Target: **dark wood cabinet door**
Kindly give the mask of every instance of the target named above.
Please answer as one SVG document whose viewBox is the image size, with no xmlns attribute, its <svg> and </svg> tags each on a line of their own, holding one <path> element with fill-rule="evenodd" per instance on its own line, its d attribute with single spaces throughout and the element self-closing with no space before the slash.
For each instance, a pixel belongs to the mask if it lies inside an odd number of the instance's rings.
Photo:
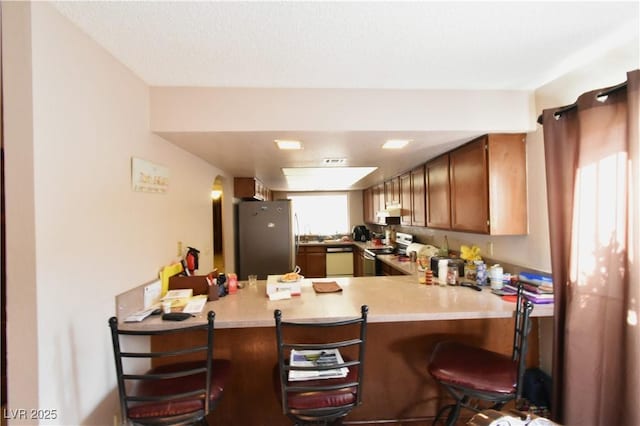
<svg viewBox="0 0 640 426">
<path fill-rule="evenodd" d="M 489 134 L 488 139 L 487 161 L 488 167 L 489 209 L 490 233 L 494 235 L 523 235 L 528 233 L 527 191 L 526 174 L 526 136 L 522 134 Z"/>
<path fill-rule="evenodd" d="M 384 205 L 385 207 L 392 204 L 396 204 L 400 203 L 400 183 L 398 178 L 394 178 L 389 180 L 384 183 Z"/>
<path fill-rule="evenodd" d="M 374 223 L 384 223 L 384 220 L 379 218 L 376 212 L 385 210 L 385 191 L 384 184 L 378 184 L 374 189 L 374 210 L 375 208 L 374 215 Z"/>
<path fill-rule="evenodd" d="M 321 278 L 326 277 L 326 248 L 321 246 L 301 246 L 296 257 L 296 262 L 302 271 L 300 273 L 307 278 Z"/>
<path fill-rule="evenodd" d="M 449 153 L 450 161 L 451 214 L 451 228 L 459 231 L 489 233 L 489 219 L 487 155 L 487 137 L 482 137 Z"/>
<path fill-rule="evenodd" d="M 326 277 L 326 252 L 308 252 L 306 256 L 307 265 L 307 273 L 302 275 L 308 278 L 322 278 Z"/>
<path fill-rule="evenodd" d="M 375 217 L 373 199 L 373 191 L 372 187 L 367 189 L 363 190 L 363 217 L 365 223 L 375 223 Z"/>
<path fill-rule="evenodd" d="M 306 263 L 306 251 L 305 253 L 304 247 L 299 247 L 298 253 L 296 255 L 296 265 L 301 268 L 300 269 L 303 276 L 307 268 Z"/>
<path fill-rule="evenodd" d="M 426 198 L 425 187 L 425 166 L 421 165 L 410 172 L 410 183 L 411 191 L 410 189 L 411 201 L 411 224 L 414 226 L 426 226 L 426 207 L 425 202 Z"/>
<path fill-rule="evenodd" d="M 411 178 L 410 173 L 406 173 L 399 177 L 399 188 L 400 196 L 399 196 L 401 208 L 401 215 L 400 219 L 402 225 L 412 225 L 412 212 L 413 208 L 412 204 L 411 183 Z"/>
<path fill-rule="evenodd" d="M 435 228 L 450 229 L 451 225 L 450 208 L 449 165 L 449 155 L 445 154 L 427 163 L 425 167 L 426 181 L 427 188 L 426 192 L 427 226 Z"/>
<path fill-rule="evenodd" d="M 354 277 L 360 277 L 364 275 L 363 256 L 363 250 L 358 247 L 359 246 L 354 246 L 353 259 L 353 263 Z"/>
</svg>

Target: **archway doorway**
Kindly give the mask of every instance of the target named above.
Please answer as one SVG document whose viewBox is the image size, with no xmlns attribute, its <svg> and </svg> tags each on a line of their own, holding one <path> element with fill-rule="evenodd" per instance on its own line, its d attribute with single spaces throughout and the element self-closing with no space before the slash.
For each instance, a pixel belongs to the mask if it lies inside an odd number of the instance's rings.
<svg viewBox="0 0 640 426">
<path fill-rule="evenodd" d="M 223 190 L 223 182 L 221 177 L 217 176 L 212 186 L 211 196 L 212 202 L 213 234 L 213 267 L 218 269 L 218 272 L 224 272 L 225 266 L 223 244 L 222 207 L 222 203 L 224 195 Z"/>
</svg>

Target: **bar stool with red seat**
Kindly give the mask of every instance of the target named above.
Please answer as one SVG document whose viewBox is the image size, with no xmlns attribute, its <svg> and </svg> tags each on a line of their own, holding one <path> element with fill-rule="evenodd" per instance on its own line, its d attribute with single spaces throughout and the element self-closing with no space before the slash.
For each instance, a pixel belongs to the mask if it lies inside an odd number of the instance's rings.
<svg viewBox="0 0 640 426">
<path fill-rule="evenodd" d="M 279 309 L 274 312 L 278 353 L 277 377 L 274 382 L 282 407 L 283 412 L 297 424 L 337 424 L 356 407 L 362 403 L 362 392 L 368 307 L 363 304 L 360 317 L 345 320 L 328 322 L 295 322 L 282 320 L 282 313 Z M 319 357 L 301 354 L 311 365 L 304 366 L 290 365 L 291 350 L 304 354 L 315 354 Z M 327 353 L 331 358 L 336 350 L 345 355 L 342 360 L 333 358 L 330 362 L 321 363 L 322 356 Z M 326 374 L 330 374 L 341 370 L 346 374 L 342 377 L 322 378 Z M 296 374 L 313 374 L 318 378 L 293 379 Z"/>
<path fill-rule="evenodd" d="M 230 361 L 213 358 L 215 312 L 210 311 L 207 315 L 207 322 L 203 324 L 177 326 L 171 329 L 158 329 L 154 330 L 129 328 L 121 329 L 115 316 L 109 319 L 114 353 L 122 418 L 129 424 L 144 425 L 178 425 L 199 423 L 206 425 L 208 415 L 222 397 L 224 386 L 230 372 Z M 135 349 L 151 344 L 147 342 L 135 342 L 130 339 L 121 339 L 122 335 L 143 337 L 176 335 L 181 333 L 205 331 L 206 344 L 193 336 L 185 338 L 177 337 L 180 346 L 165 350 L 146 350 Z M 134 359 L 154 361 L 157 365 L 143 373 L 135 372 L 136 365 L 130 363 Z M 125 351 L 123 345 L 132 348 Z"/>
<path fill-rule="evenodd" d="M 500 410 L 507 402 L 521 397 L 521 383 L 525 368 L 526 356 L 528 347 L 527 340 L 531 327 L 530 316 L 534 305 L 522 295 L 522 286 L 518 284 L 518 294 L 516 304 L 513 350 L 511 356 L 468 345 L 455 341 L 446 341 L 438 343 L 431 355 L 428 366 L 428 373 L 454 397 L 455 403 L 441 408 L 434 421 L 434 425 L 446 410 L 450 410 L 447 420 L 447 426 L 455 425 L 462 407 L 478 412 L 482 409 L 476 404 L 472 404 L 472 400 L 481 400 L 493 403 L 492 409 Z"/>
</svg>

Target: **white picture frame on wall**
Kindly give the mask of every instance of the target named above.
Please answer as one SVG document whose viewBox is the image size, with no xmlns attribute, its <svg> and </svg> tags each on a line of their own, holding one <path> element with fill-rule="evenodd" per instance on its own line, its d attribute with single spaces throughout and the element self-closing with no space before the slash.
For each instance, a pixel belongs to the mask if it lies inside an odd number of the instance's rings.
<svg viewBox="0 0 640 426">
<path fill-rule="evenodd" d="M 158 193 L 166 193 L 169 186 L 169 170 L 167 167 L 153 163 L 143 159 L 132 157 L 131 160 L 131 178 L 132 190 L 137 192 Z"/>
</svg>

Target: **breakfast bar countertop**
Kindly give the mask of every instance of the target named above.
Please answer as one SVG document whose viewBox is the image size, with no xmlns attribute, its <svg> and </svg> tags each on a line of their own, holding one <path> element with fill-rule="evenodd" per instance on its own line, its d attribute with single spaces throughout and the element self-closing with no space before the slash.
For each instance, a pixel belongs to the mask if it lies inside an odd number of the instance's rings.
<svg viewBox="0 0 640 426">
<path fill-rule="evenodd" d="M 122 323 L 121 328 L 142 329 L 156 329 L 185 327 L 206 321 L 206 312 L 212 310 L 216 313 L 215 328 L 274 327 L 273 311 L 280 308 L 290 321 L 322 321 L 342 319 L 359 316 L 361 305 L 366 304 L 369 308 L 368 320 L 373 323 L 501 318 L 512 318 L 515 303 L 505 301 L 490 292 L 488 287 L 479 292 L 466 287 L 429 285 L 419 284 L 415 275 L 401 276 L 354 277 L 306 279 L 301 282 L 301 295 L 288 299 L 272 301 L 266 296 L 266 280 L 259 281 L 255 287 L 245 286 L 236 293 L 207 303 L 202 312 L 183 322 L 163 321 L 160 316 L 152 316 L 139 323 Z M 327 282 L 334 281 L 342 288 L 342 292 L 317 294 L 312 287 L 312 282 Z M 553 305 L 535 305 L 532 317 L 553 317 Z"/>
</svg>

